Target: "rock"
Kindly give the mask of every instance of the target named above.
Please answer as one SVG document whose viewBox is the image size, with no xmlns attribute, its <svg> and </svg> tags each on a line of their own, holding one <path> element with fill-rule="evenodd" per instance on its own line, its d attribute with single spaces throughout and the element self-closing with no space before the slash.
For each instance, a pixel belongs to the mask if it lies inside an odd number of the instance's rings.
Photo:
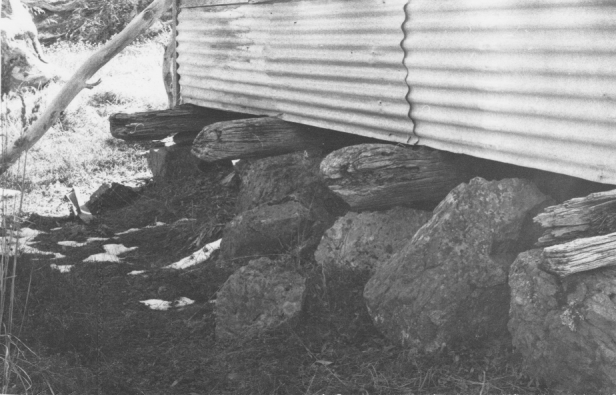
<svg viewBox="0 0 616 395">
<path fill-rule="evenodd" d="M 264 205 L 240 214 L 227 224 L 223 232 L 221 247 L 221 257 L 226 260 L 232 260 L 263 255 L 284 253 L 294 247 L 310 241 L 317 245 L 312 240 L 314 235 L 313 228 L 318 222 L 309 209 L 305 207 L 300 203 L 295 201 L 289 201 L 275 205 Z"/>
<path fill-rule="evenodd" d="M 131 188 L 121 184 L 114 182 L 110 184 L 103 184 L 92 194 L 86 205 L 90 210 L 91 213 L 96 215 L 100 213 L 105 209 L 111 209 L 123 207 L 133 202 L 138 196 L 140 195 Z"/>
<path fill-rule="evenodd" d="M 544 380 L 553 387 L 565 393 L 575 393 L 612 394 L 616 392 L 616 268 L 608 268 L 572 275 L 562 280 L 539 269 L 545 264 L 540 248 L 520 254 L 511 267 L 509 278 L 511 293 L 510 318 L 508 326 L 513 339 L 513 345 L 523 356 L 523 363 L 528 375 Z"/>
<path fill-rule="evenodd" d="M 275 261 L 265 258 L 251 261 L 248 265 L 241 268 L 229 277 L 218 293 L 215 307 L 216 321 L 216 336 L 219 341 L 229 341 L 243 339 L 256 336 L 266 331 L 274 329 L 281 325 L 290 323 L 301 311 L 306 287 L 304 278 L 294 270 L 293 263 L 288 258 Z"/>
<path fill-rule="evenodd" d="M 236 206 L 238 214 L 266 203 L 279 200 L 290 194 L 311 184 L 322 183 L 319 173 L 319 165 L 323 157 L 319 150 L 305 151 L 259 159 L 245 159 L 239 162 L 237 166 L 241 184 Z"/>
<path fill-rule="evenodd" d="M 227 167 L 231 170 L 231 165 L 230 161 L 224 161 L 212 163 L 208 163 L 201 161 L 190 154 L 190 146 L 171 145 L 169 146 L 151 148 L 147 157 L 148 164 L 153 176 L 157 181 L 172 180 L 177 180 L 189 176 L 194 176 L 199 175 L 203 172 L 207 172 L 211 170 L 217 170 L 221 167 Z"/>
<path fill-rule="evenodd" d="M 366 212 L 360 213 L 350 212 L 337 220 L 331 228 L 326 231 L 314 255 L 316 260 L 327 272 L 331 269 L 349 270 L 363 272 L 370 275 L 374 273 L 375 267 L 380 263 L 386 262 L 409 242 L 420 227 L 424 225 L 432 216 L 432 212 L 416 210 L 403 207 L 396 207 L 387 211 L 381 212 Z"/>
<path fill-rule="evenodd" d="M 507 279 L 509 267 L 519 251 L 519 239 L 530 212 L 547 199 L 531 182 L 519 179 L 508 179 L 490 182 L 476 177 L 468 183 L 459 185 L 435 208 L 433 217 L 419 230 L 408 244 L 387 263 L 380 265 L 365 287 L 364 296 L 375 325 L 388 337 L 404 345 L 432 351 L 451 343 L 499 337 L 507 333 L 509 294 Z"/>
</svg>

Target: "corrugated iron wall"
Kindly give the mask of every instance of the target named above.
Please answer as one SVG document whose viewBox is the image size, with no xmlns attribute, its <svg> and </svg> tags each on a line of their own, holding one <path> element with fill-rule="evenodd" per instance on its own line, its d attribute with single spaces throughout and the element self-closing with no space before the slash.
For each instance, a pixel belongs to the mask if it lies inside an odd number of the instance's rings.
<svg viewBox="0 0 616 395">
<path fill-rule="evenodd" d="M 394 141 L 426 145 L 431 147 L 565 174 L 616 185 L 616 0 L 306 0 L 275 2 L 255 0 L 232 1 L 251 4 L 220 5 L 225 0 L 181 0 L 177 41 L 182 102 L 256 114 L 277 115 L 286 120 Z"/>
<path fill-rule="evenodd" d="M 616 184 L 616 2 L 600 0 L 411 0 L 406 8 L 407 20 L 404 26 L 406 37 L 403 44 L 408 75 L 409 95 L 419 143 L 436 148 L 585 178 L 600 182 Z"/>
<path fill-rule="evenodd" d="M 400 142 L 413 142 L 412 135 L 413 124 L 408 117 L 410 107 L 405 98 L 408 91 L 401 44 L 404 37 L 401 27 L 405 18 L 402 11 L 406 0 L 359 0 L 351 2 L 324 0 L 298 1 L 227 6 L 194 7 L 209 2 L 192 0 L 180 3 L 177 42 L 182 101 L 203 106 L 257 114 L 277 115 L 285 120 Z"/>
</svg>

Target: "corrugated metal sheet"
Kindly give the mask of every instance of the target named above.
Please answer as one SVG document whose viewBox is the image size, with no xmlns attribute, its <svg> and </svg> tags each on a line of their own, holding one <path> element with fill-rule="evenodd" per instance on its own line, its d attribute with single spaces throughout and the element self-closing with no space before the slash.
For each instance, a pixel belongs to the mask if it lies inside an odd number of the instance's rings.
<svg viewBox="0 0 616 395">
<path fill-rule="evenodd" d="M 405 99 L 408 89 L 405 82 L 406 72 L 403 63 L 404 52 L 401 47 L 405 0 L 360 0 L 352 1 L 312 0 L 191 8 L 208 1 L 184 0 L 178 19 L 178 60 L 182 102 L 216 108 L 258 114 L 277 115 L 286 120 L 405 143 L 412 142 L 413 125 L 408 116 L 410 106 Z"/>
<path fill-rule="evenodd" d="M 570 175 L 616 185 L 616 1 L 598 0 L 411 0 L 406 8 L 407 20 L 404 25 L 406 36 L 403 45 L 410 89 L 408 99 L 412 106 L 411 115 L 420 144 L 436 148 Z"/>
<path fill-rule="evenodd" d="M 182 101 L 204 106 L 258 114 L 279 115 L 281 119 L 399 142 L 422 144 L 436 148 L 570 175 L 616 185 L 616 0 L 310 0 L 288 1 L 238 0 L 182 0 L 178 29 L 178 59 Z"/>
</svg>

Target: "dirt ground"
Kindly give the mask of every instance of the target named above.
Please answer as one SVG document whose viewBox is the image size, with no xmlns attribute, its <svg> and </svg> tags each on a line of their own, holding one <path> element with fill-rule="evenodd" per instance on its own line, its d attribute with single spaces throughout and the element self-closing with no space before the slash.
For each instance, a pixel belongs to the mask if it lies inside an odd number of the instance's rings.
<svg viewBox="0 0 616 395">
<path fill-rule="evenodd" d="M 362 295 L 365 278 L 334 277 L 325 284 L 320 271 L 312 260 L 298 262 L 308 280 L 308 292 L 303 313 L 295 326 L 280 328 L 259 338 L 236 344 L 218 344 L 214 336 L 215 322 L 213 309 L 217 291 L 236 268 L 233 262 L 223 262 L 215 253 L 208 262 L 183 270 L 161 269 L 220 237 L 224 224 L 233 217 L 237 187 L 222 187 L 219 182 L 229 173 L 229 167 L 210 168 L 206 173 L 190 170 L 146 187 L 138 200 L 122 208 L 108 209 L 87 225 L 72 217 L 45 217 L 32 214 L 24 225 L 41 231 L 31 246 L 41 251 L 63 254 L 63 259 L 33 252 L 23 255 L 18 266 L 18 301 L 16 312 L 19 339 L 32 350 L 22 353 L 34 385 L 33 393 L 75 394 L 324 394 L 515 393 L 546 393 L 545 389 L 522 374 L 516 356 L 504 342 L 443 350 L 435 355 L 421 355 L 390 343 L 375 330 L 364 306 Z M 110 243 L 139 248 L 121 256 L 120 263 L 82 261 L 88 256 L 103 252 L 102 245 Z M 153 311 L 139 301 L 151 299 L 174 300 L 181 297 L 193 299 L 195 304 L 166 311 Z M 117 239 L 95 241 L 80 247 L 63 247 L 57 242 L 70 240 L 82 242 L 92 237 Z M 69 273 L 62 273 L 49 267 L 53 264 L 75 266 Z M 128 275 L 134 270 L 146 270 L 143 275 Z M 119 235 L 132 227 L 140 230 Z M 175 223 L 183 217 L 195 220 Z"/>
</svg>

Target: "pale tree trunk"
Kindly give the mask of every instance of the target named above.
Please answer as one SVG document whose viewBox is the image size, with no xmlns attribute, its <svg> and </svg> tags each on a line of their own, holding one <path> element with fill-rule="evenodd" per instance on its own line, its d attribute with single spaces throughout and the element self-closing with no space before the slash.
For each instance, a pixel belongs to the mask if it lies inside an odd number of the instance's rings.
<svg viewBox="0 0 616 395">
<path fill-rule="evenodd" d="M 97 84 L 88 84 L 88 80 L 103 66 L 128 45 L 138 36 L 147 29 L 170 7 L 173 0 L 154 0 L 145 10 L 135 17 L 125 29 L 92 55 L 75 73 L 59 92 L 39 119 L 18 139 L 14 143 L 0 159 L 0 174 L 4 173 L 10 166 L 16 162 L 22 153 L 32 147 L 56 121 L 62 112 L 83 88 L 90 88 Z"/>
</svg>

